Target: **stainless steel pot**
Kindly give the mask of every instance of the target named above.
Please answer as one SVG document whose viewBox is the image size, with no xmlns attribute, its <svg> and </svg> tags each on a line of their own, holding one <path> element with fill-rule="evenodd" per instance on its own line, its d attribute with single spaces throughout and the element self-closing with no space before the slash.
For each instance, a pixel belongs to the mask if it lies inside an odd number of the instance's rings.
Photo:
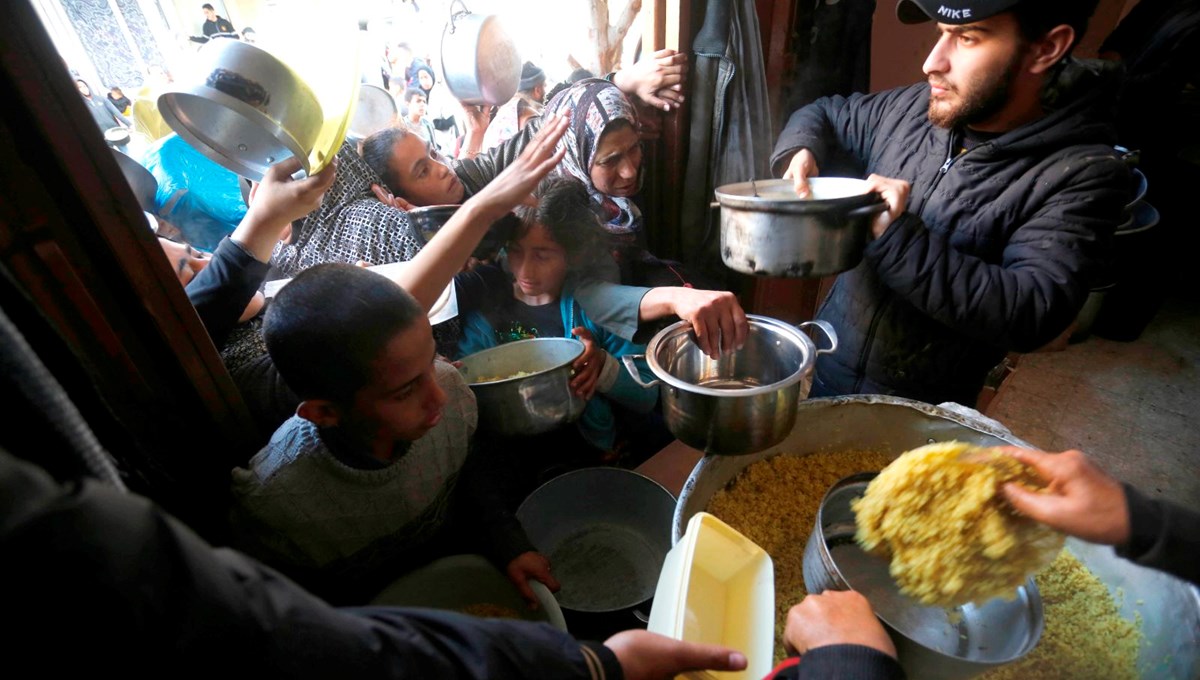
<svg viewBox="0 0 1200 680">
<path fill-rule="evenodd" d="M 383 88 L 375 85 L 363 84 L 360 87 L 354 112 L 348 127 L 347 136 L 352 139 L 362 140 L 377 132 L 390 126 L 396 118 L 398 111 L 395 100 L 389 92 Z"/>
<path fill-rule="evenodd" d="M 809 179 L 813 198 L 803 199 L 796 196 L 791 179 L 756 181 L 720 186 L 715 192 L 721 211 L 721 255 L 727 267 L 746 274 L 799 278 L 816 278 L 840 273 L 857 265 L 870 238 L 874 218 L 886 210 L 886 205 L 876 192 L 867 192 L 865 181 L 848 178 L 815 178 Z"/>
<path fill-rule="evenodd" d="M 748 315 L 749 333 L 743 348 L 721 355 L 716 361 L 704 354 L 697 345 L 689 322 L 678 322 L 662 330 L 651 339 L 644 358 L 657 379 L 648 383 L 643 381 L 634 362 L 641 355 L 626 355 L 622 359 L 633 378 L 645 388 L 660 385 L 664 417 L 668 429 L 684 443 L 711 454 L 738 455 L 760 451 L 780 442 L 792 429 L 803 378 L 811 372 L 817 354 L 836 351 L 837 338 L 832 326 L 823 321 L 804 322 L 797 327 L 769 317 Z M 831 343 L 827 349 L 819 349 L 800 328 L 819 327 Z"/>
<path fill-rule="evenodd" d="M 324 119 L 321 104 L 309 86 L 288 66 L 265 50 L 239 40 L 212 40 L 197 51 L 196 78 L 160 95 L 157 104 L 159 112 L 170 127 L 205 156 L 240 176 L 259 181 L 270 166 L 292 156 L 298 158 L 305 173 L 310 170 L 309 154 L 316 144 Z"/>
<path fill-rule="evenodd" d="M 156 213 L 156 197 L 158 185 L 153 175 L 134 159 L 121 152 L 113 150 L 117 164 L 130 187 L 143 212 Z"/>
<path fill-rule="evenodd" d="M 456 99 L 467 105 L 503 105 L 515 94 L 519 85 L 522 63 L 515 45 L 496 16 L 471 14 L 461 0 L 454 0 L 450 6 L 451 16 L 444 30 L 441 46 L 441 63 L 444 81 Z"/>
<path fill-rule="evenodd" d="M 828 451 L 865 450 L 888 452 L 893 456 L 930 442 L 956 440 L 982 446 L 1012 445 L 1031 446 L 994 422 L 911 400 L 887 396 L 863 395 L 807 400 L 798 405 L 793 431 L 778 445 L 752 455 L 733 457 L 706 456 L 696 465 L 681 491 L 672 527 L 673 542 L 680 541 L 693 514 L 707 509 L 714 495 L 735 479 L 746 467 L 776 455 L 809 456 Z M 1138 672 L 1142 679 L 1195 678 L 1200 671 L 1200 590 L 1163 573 L 1143 568 L 1116 557 L 1110 547 L 1093 545 L 1069 538 L 1066 547 L 1115 594 L 1121 616 L 1130 619 L 1141 616 L 1143 637 L 1139 644 Z"/>
<path fill-rule="evenodd" d="M 461 371 L 475 394 L 482 428 L 502 436 L 527 436 L 545 432 L 578 419 L 587 403 L 570 389 L 571 365 L 584 351 L 583 343 L 565 338 L 537 338 L 507 343 L 463 358 Z M 484 380 L 489 378 L 511 376 L 522 372 L 529 375 L 498 380 Z"/>
<path fill-rule="evenodd" d="M 548 557 L 562 588 L 556 595 L 572 631 L 581 635 L 572 619 L 574 613 L 600 615 L 626 612 L 627 618 L 623 628 L 638 626 L 633 610 L 644 605 L 653 597 L 663 562 L 671 546 L 670 531 L 675 498 L 656 482 L 636 472 L 618 468 L 598 467 L 578 470 L 555 477 L 531 493 L 518 508 L 516 515 L 534 546 Z"/>
<path fill-rule="evenodd" d="M 861 497 L 876 473 L 863 473 L 840 480 L 825 495 L 806 546 L 802 567 L 806 589 L 809 593 L 853 589 L 866 596 L 895 644 L 900 662 L 909 677 L 931 680 L 957 680 L 974 676 L 1024 657 L 1034 648 L 1040 639 L 1044 623 L 1041 597 L 1032 578 L 1018 588 L 1014 599 L 995 598 L 983 603 L 969 604 L 951 609 L 923 606 L 902 594 L 889 572 L 889 560 L 866 553 L 855 542 L 856 523 L 850 502 Z"/>
</svg>

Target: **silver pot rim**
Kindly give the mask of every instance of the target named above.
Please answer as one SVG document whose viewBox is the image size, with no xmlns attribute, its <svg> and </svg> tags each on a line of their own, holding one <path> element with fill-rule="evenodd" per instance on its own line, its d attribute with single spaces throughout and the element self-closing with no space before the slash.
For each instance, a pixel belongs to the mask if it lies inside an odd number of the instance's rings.
<svg viewBox="0 0 1200 680">
<path fill-rule="evenodd" d="M 835 210 L 840 211 L 884 203 L 879 193 L 872 191 L 828 198 L 802 198 L 795 196 L 786 198 L 753 195 L 760 190 L 776 190 L 783 188 L 792 193 L 792 180 L 770 179 L 727 184 L 716 188 L 714 192 L 721 208 L 759 212 L 799 214 L 809 214 Z M 825 182 L 847 183 L 865 189 L 867 181 L 855 178 L 836 177 L 814 177 L 809 180 L 815 186 Z"/>
<path fill-rule="evenodd" d="M 524 343 L 543 343 L 547 342 L 570 343 L 578 345 L 577 352 L 570 359 L 552 366 L 521 376 L 483 382 L 472 382 L 470 377 L 464 376 L 470 388 L 485 388 L 495 385 L 504 385 L 512 382 L 531 378 L 549 373 L 570 366 L 585 350 L 583 343 L 576 339 L 551 337 L 549 338 L 530 338 L 506 343 L 480 351 L 463 358 L 464 362 L 469 359 L 485 356 L 490 353 L 496 353 Z"/>
<path fill-rule="evenodd" d="M 774 383 L 749 388 L 731 389 L 716 389 L 694 384 L 681 379 L 668 372 L 659 362 L 657 358 L 659 347 L 665 342 L 679 335 L 693 331 L 690 322 L 684 321 L 677 322 L 661 330 L 652 338 L 647 346 L 645 356 L 648 366 L 657 378 L 675 388 L 691 393 L 705 396 L 729 398 L 751 397 L 774 393 L 798 383 L 813 366 L 817 352 L 815 344 L 805 333 L 795 326 L 774 318 L 757 315 L 746 314 L 748 324 L 771 328 L 777 331 L 800 346 L 804 357 L 797 369 L 783 380 Z"/>
</svg>

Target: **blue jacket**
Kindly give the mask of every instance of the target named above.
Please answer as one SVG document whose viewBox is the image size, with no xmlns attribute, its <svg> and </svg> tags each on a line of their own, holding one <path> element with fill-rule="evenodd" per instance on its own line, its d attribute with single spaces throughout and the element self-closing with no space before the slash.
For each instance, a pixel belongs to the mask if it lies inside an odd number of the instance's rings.
<svg viewBox="0 0 1200 680">
<path fill-rule="evenodd" d="M 578 423 L 581 433 L 594 446 L 603 451 L 611 450 L 615 442 L 615 421 L 609 399 L 635 412 L 649 412 L 657 402 L 658 390 L 641 388 L 622 365 L 615 383 L 609 391 L 590 400 Z M 591 332 L 597 344 L 615 358 L 630 354 L 644 354 L 645 346 L 632 343 L 594 323 L 575 300 L 572 290 L 567 289 L 559 300 L 564 329 L 564 337 L 570 338 L 573 327 L 583 326 Z M 483 315 L 477 311 L 466 314 L 463 319 L 464 328 L 456 360 L 498 345 L 495 330 Z M 647 381 L 653 378 L 644 359 L 637 359 L 641 377 Z"/>
</svg>

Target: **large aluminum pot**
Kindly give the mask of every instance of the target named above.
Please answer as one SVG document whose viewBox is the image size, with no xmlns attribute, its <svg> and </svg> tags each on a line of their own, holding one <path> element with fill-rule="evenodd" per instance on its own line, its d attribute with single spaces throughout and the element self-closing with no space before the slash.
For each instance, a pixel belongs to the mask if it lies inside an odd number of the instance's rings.
<svg viewBox="0 0 1200 680">
<path fill-rule="evenodd" d="M 807 543 L 802 564 L 805 587 L 809 593 L 854 589 L 867 597 L 896 646 L 898 657 L 908 676 L 928 680 L 958 680 L 971 677 L 1022 658 L 1033 650 L 1040 639 L 1044 626 L 1042 600 L 1032 577 L 1018 588 L 1014 599 L 994 598 L 986 602 L 950 608 L 923 606 L 901 593 L 889 570 L 889 559 L 864 552 L 855 541 L 856 524 L 851 502 L 861 497 L 876 473 L 860 473 L 839 481 L 826 493 Z"/>
<path fill-rule="evenodd" d="M 504 29 L 499 18 L 493 15 L 471 14 L 461 0 L 454 0 L 450 6 L 451 16 L 444 30 L 441 46 L 441 63 L 444 81 L 456 99 L 467 105 L 502 105 L 512 98 L 519 86 L 522 64 L 515 44 Z"/>
<path fill-rule="evenodd" d="M 715 193 L 721 208 L 721 252 L 724 263 L 736 271 L 754 275 L 800 278 L 814 278 L 832 275 L 851 269 L 859 263 L 871 234 L 871 227 L 877 215 L 886 210 L 886 205 L 876 192 L 867 192 L 865 180 L 815 177 L 809 180 L 812 198 L 797 198 L 791 180 L 765 180 L 726 185 L 717 188 Z"/>
<path fill-rule="evenodd" d="M 257 181 L 261 179 L 269 167 L 291 156 L 298 158 L 305 173 L 310 170 L 309 155 L 316 143 L 324 121 L 322 106 L 310 87 L 288 66 L 265 50 L 239 40 L 212 40 L 196 52 L 196 79 L 164 92 L 157 100 L 158 111 L 169 126 L 202 154 L 238 175 Z"/>
<path fill-rule="evenodd" d="M 776 455 L 809 456 L 828 451 L 863 450 L 890 452 L 893 456 L 930 442 L 955 440 L 983 446 L 1007 445 L 1030 446 L 998 424 L 977 415 L 890 396 L 863 395 L 807 400 L 798 405 L 794 428 L 787 438 L 774 447 L 749 456 L 731 457 L 706 456 L 696 465 L 681 492 L 672 527 L 673 541 L 680 540 L 692 515 L 706 509 L 714 495 L 735 479 L 747 466 Z M 1111 548 L 1068 539 L 1067 548 L 1113 592 L 1123 618 L 1142 617 L 1142 634 L 1137 665 L 1140 677 L 1152 680 L 1200 677 L 1200 590 L 1163 573 L 1140 567 L 1117 557 Z"/>
<path fill-rule="evenodd" d="M 476 396 L 481 427 L 491 432 L 505 436 L 527 436 L 546 432 L 579 418 L 587 403 L 570 389 L 571 365 L 584 351 L 583 343 L 565 338 L 536 338 L 507 343 L 463 358 L 461 371 Z"/>
<path fill-rule="evenodd" d="M 638 383 L 647 388 L 660 385 L 664 418 L 670 432 L 686 444 L 711 454 L 738 455 L 756 452 L 777 444 L 792 430 L 803 379 L 811 372 L 817 354 L 836 351 L 837 338 L 832 326 L 823 321 L 804 322 L 797 327 L 769 317 L 748 315 L 749 334 L 743 347 L 712 359 L 701 351 L 688 322 L 678 322 L 662 330 L 651 339 L 645 355 L 646 362 L 657 379 L 648 383 L 643 381 L 634 362 L 640 355 L 627 355 L 622 358 L 628 371 Z M 831 342 L 828 348 L 820 350 L 800 328 L 819 327 Z"/>
</svg>

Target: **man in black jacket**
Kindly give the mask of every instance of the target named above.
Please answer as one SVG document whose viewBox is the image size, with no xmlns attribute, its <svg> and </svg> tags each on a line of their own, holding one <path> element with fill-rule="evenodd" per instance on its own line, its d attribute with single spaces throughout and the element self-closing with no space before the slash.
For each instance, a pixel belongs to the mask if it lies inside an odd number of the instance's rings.
<svg viewBox="0 0 1200 680">
<path fill-rule="evenodd" d="M 896 11 L 905 23 L 935 19 L 940 37 L 923 66 L 929 82 L 873 94 L 823 98 L 793 114 L 777 144 L 771 164 L 805 194 L 819 167 L 829 174 L 870 174 L 869 185 L 888 201 L 860 266 L 840 276 L 817 315 L 835 325 L 842 349 L 819 358 L 813 394 L 886 393 L 932 402 L 955 401 L 972 407 L 986 375 L 1009 351 L 1032 351 L 1058 336 L 1074 319 L 1105 260 L 1129 193 L 1129 174 L 1111 148 L 1115 140 L 1108 116 L 1115 75 L 1073 60 L 1068 56 L 1095 6 L 1096 0 L 901 0 Z"/>
</svg>

